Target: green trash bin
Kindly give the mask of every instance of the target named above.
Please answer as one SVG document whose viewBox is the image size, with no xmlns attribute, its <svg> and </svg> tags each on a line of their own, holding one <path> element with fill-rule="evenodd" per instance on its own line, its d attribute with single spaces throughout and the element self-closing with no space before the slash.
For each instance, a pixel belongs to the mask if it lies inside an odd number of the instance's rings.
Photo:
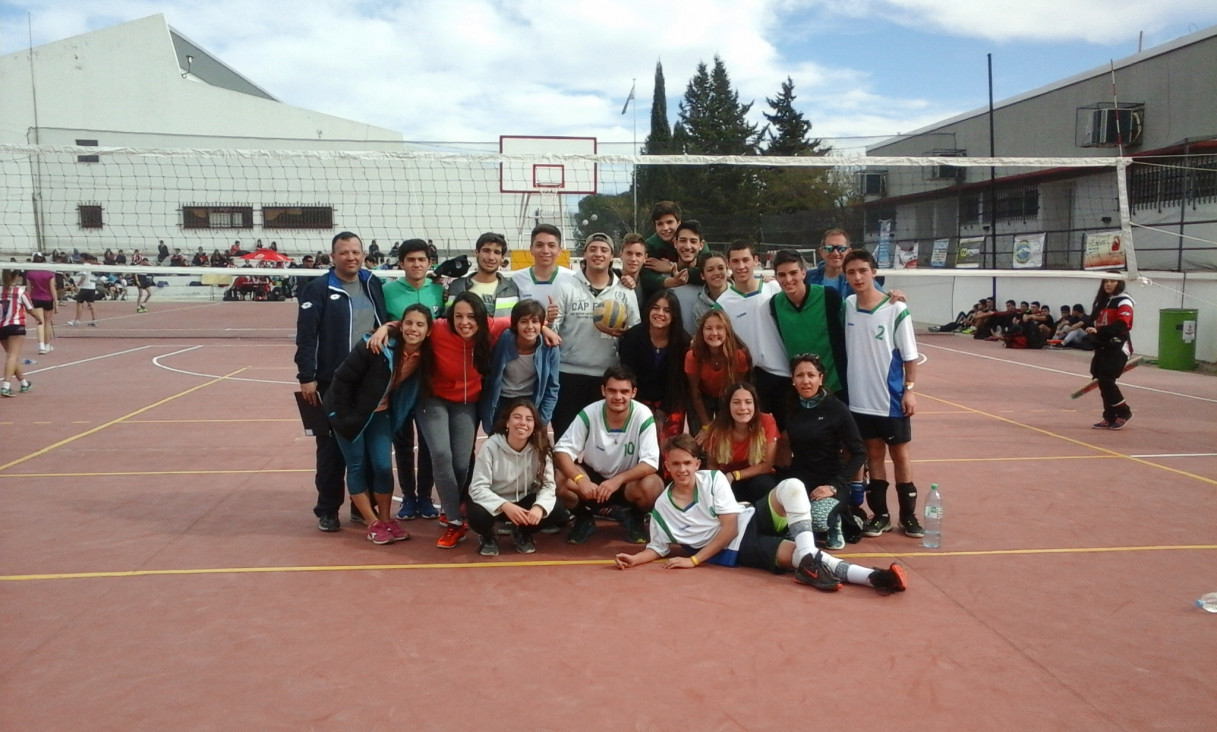
<svg viewBox="0 0 1217 732">
<path fill-rule="evenodd" d="M 1183 308 L 1160 309 L 1159 332 L 1159 350 L 1157 364 L 1159 368 L 1175 370 L 1193 370 L 1198 365 L 1195 358 L 1198 310 Z"/>
</svg>

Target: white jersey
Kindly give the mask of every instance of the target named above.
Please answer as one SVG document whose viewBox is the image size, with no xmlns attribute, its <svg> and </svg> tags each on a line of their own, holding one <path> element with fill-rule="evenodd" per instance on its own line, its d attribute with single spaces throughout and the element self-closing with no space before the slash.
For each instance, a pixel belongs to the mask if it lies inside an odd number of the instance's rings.
<svg viewBox="0 0 1217 732">
<path fill-rule="evenodd" d="M 727 514 L 739 514 L 737 532 L 734 540 L 710 561 L 728 566 L 735 566 L 739 547 L 747 526 L 755 512 L 755 507 L 741 505 L 735 498 L 730 484 L 722 473 L 716 470 L 701 470 L 696 472 L 696 485 L 693 503 L 684 507 L 676 505 L 672 498 L 670 484 L 658 497 L 651 513 L 650 538 L 647 548 L 664 557 L 668 555 L 672 544 L 684 545 L 696 549 L 702 548 L 712 540 L 722 528 L 719 516 Z"/>
<path fill-rule="evenodd" d="M 616 275 L 610 273 L 609 285 L 597 293 L 593 291 L 582 271 L 577 271 L 569 278 L 559 283 L 554 297 L 558 308 L 558 316 L 552 327 L 563 339 L 560 349 L 560 372 L 601 377 L 605 370 L 618 362 L 617 347 L 618 338 L 600 331 L 594 324 L 594 309 L 597 304 L 614 300 L 621 302 L 627 310 L 627 329 L 641 322 L 636 294 L 633 290 L 623 287 Z"/>
<path fill-rule="evenodd" d="M 551 296 L 556 297 L 556 291 L 559 283 L 570 280 L 574 274 L 574 270 L 565 267 L 557 266 L 549 281 L 537 281 L 534 271 L 534 267 L 530 267 L 515 271 L 510 275 L 519 292 L 519 300 L 532 299 L 547 307 Z"/>
<path fill-rule="evenodd" d="M 872 311 L 859 309 L 856 295 L 851 295 L 845 301 L 844 312 L 846 353 L 848 357 L 847 380 L 849 387 L 849 405 L 852 412 L 883 417 L 903 417 L 903 409 L 901 403 L 904 392 L 904 363 L 918 358 L 912 319 L 905 303 L 892 301 L 886 295 Z"/>
<path fill-rule="evenodd" d="M 772 374 L 785 377 L 791 376 L 788 356 L 775 320 L 770 311 L 770 300 L 782 290 L 775 280 L 762 284 L 758 290 L 746 295 L 741 293 L 732 286 L 719 296 L 716 305 L 730 316 L 735 333 L 746 345 L 752 357 L 754 365 Z"/>
<path fill-rule="evenodd" d="M 657 432 L 651 410 L 637 401 L 631 401 L 629 414 L 623 430 L 608 429 L 606 401 L 602 399 L 582 409 L 555 446 L 555 452 L 561 452 L 607 478 L 616 476 L 644 462 L 658 471 L 660 458 Z"/>
</svg>

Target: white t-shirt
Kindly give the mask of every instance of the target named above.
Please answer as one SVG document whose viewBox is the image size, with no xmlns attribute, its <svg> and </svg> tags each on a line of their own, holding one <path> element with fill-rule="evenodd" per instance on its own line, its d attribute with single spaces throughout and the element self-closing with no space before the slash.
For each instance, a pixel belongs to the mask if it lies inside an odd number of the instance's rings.
<svg viewBox="0 0 1217 732">
<path fill-rule="evenodd" d="M 852 412 L 883 417 L 903 417 L 901 401 L 904 393 L 904 363 L 918 358 L 912 319 L 905 303 L 891 301 L 887 296 L 871 311 L 859 309 L 856 295 L 850 295 L 845 301 L 844 311 L 846 352 L 848 357 L 847 380 L 849 387 L 849 405 Z"/>
<path fill-rule="evenodd" d="M 574 271 L 565 267 L 557 266 L 554 273 L 549 281 L 537 281 L 533 267 L 514 271 L 511 275 L 512 280 L 516 285 L 519 292 L 519 300 L 531 299 L 537 301 L 543 306 L 548 307 L 550 297 L 555 295 L 558 284 L 573 277 Z"/>
<path fill-rule="evenodd" d="M 739 514 L 736 538 L 714 558 L 715 563 L 733 566 L 745 529 L 755 512 L 755 507 L 741 505 L 735 498 L 730 484 L 722 473 L 716 470 L 701 470 L 696 472 L 696 484 L 694 500 L 689 506 L 677 506 L 672 498 L 670 484 L 659 496 L 651 513 L 650 540 L 647 547 L 663 557 L 669 554 L 671 544 L 683 545 L 699 549 L 709 543 L 721 530 L 720 515 Z"/>
<path fill-rule="evenodd" d="M 757 291 L 744 295 L 732 286 L 719 296 L 716 305 L 731 317 L 734 331 L 749 349 L 754 365 L 772 374 L 785 377 L 791 376 L 789 360 L 775 320 L 770 311 L 770 300 L 782 290 L 775 280 L 761 285 Z"/>
<path fill-rule="evenodd" d="M 602 399 L 584 408 L 557 442 L 554 452 L 561 452 L 607 478 L 616 476 L 644 462 L 658 470 L 660 462 L 660 455 L 657 432 L 651 410 L 637 401 L 631 401 L 629 414 L 622 430 L 610 430 L 607 426 L 607 414 L 606 401 Z"/>
</svg>

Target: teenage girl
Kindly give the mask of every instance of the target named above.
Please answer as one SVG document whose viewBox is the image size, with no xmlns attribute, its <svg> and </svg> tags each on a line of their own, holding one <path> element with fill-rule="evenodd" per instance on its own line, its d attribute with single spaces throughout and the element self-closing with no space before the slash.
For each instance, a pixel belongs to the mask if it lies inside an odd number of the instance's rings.
<svg viewBox="0 0 1217 732">
<path fill-rule="evenodd" d="M 1117 382 L 1132 352 L 1130 333 L 1133 322 L 1133 299 L 1124 292 L 1125 284 L 1123 280 L 1113 279 L 1103 279 L 1094 301 L 1091 315 L 1092 323 L 1085 331 L 1094 338 L 1095 348 L 1090 367 L 1090 373 L 1097 382 L 1103 405 L 1102 420 L 1092 425 L 1094 429 L 1121 430 L 1132 416 L 1131 410 L 1125 401 Z"/>
<path fill-rule="evenodd" d="M 689 413 L 690 429 L 703 444 L 714 416 L 720 409 L 726 387 L 733 382 L 749 380 L 752 364 L 747 348 L 734 332 L 730 319 L 721 310 L 710 310 L 698 322 L 692 344 L 685 358 L 684 369 L 689 384 L 691 412 Z"/>
</svg>

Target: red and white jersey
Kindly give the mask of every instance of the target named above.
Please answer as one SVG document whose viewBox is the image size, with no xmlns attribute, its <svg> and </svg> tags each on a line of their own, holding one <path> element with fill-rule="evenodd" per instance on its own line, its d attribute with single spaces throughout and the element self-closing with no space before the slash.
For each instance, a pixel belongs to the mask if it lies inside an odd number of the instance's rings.
<svg viewBox="0 0 1217 732">
<path fill-rule="evenodd" d="M 27 310 L 33 307 L 26 293 L 26 288 L 22 286 L 5 287 L 0 297 L 0 327 L 16 325 L 25 327 Z"/>
</svg>

